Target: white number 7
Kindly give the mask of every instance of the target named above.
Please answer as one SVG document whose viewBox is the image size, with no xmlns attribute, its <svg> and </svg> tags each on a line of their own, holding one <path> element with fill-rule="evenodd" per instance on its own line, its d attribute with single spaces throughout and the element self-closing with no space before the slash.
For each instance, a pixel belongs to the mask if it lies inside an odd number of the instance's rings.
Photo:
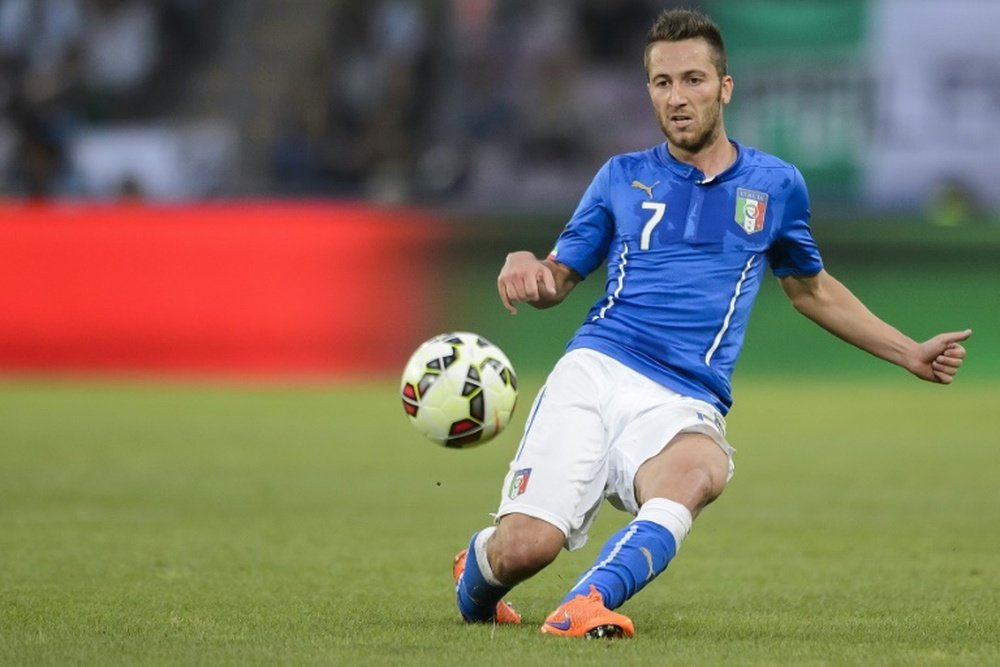
<svg viewBox="0 0 1000 667">
<path fill-rule="evenodd" d="M 640 246 L 640 250 L 649 250 L 650 238 L 653 231 L 657 225 L 663 218 L 666 208 L 666 204 L 661 202 L 642 202 L 642 208 L 655 211 L 652 216 L 643 228 L 641 235 Z"/>
</svg>

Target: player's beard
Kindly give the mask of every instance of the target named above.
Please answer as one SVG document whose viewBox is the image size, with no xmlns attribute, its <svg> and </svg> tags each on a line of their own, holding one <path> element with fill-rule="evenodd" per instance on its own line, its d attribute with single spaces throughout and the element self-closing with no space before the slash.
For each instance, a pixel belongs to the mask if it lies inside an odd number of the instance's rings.
<svg viewBox="0 0 1000 667">
<path fill-rule="evenodd" d="M 705 116 L 700 124 L 701 130 L 695 134 L 684 132 L 674 132 L 670 127 L 669 114 L 665 115 L 658 111 L 657 115 L 660 126 L 670 145 L 692 154 L 699 152 L 714 141 L 721 131 L 722 91 L 721 86 L 714 104 L 707 107 L 705 111 Z"/>
</svg>

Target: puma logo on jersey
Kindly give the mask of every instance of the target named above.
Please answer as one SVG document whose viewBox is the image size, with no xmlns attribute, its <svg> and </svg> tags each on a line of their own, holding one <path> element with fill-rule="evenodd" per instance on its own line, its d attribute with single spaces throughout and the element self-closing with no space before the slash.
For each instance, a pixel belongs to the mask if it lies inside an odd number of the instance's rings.
<svg viewBox="0 0 1000 667">
<path fill-rule="evenodd" d="M 633 180 L 630 187 L 634 188 L 639 189 L 647 193 L 648 197 L 653 200 L 653 188 L 660 184 L 660 181 L 656 181 L 651 185 L 648 186 L 637 180 Z"/>
</svg>

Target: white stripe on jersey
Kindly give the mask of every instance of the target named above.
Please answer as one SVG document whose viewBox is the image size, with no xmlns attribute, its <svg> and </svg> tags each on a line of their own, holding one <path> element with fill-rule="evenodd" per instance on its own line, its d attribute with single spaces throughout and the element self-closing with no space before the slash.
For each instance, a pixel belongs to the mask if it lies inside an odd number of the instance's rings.
<svg viewBox="0 0 1000 667">
<path fill-rule="evenodd" d="M 613 306 L 617 298 L 622 290 L 625 276 L 625 268 L 627 264 L 628 250 L 627 242 L 623 244 L 623 250 L 619 257 L 619 272 L 617 286 L 613 294 L 609 296 L 606 304 L 598 313 L 592 317 L 592 321 L 604 318 L 607 310 Z"/>
<path fill-rule="evenodd" d="M 716 336 L 712 345 L 705 356 L 705 364 L 709 366 L 712 356 L 720 344 L 723 336 L 727 330 L 739 296 L 741 292 L 742 286 L 755 259 L 756 255 L 750 257 L 745 266 L 740 278 L 735 287 L 734 293 L 730 301 L 728 311 L 725 316 L 722 326 Z"/>
</svg>

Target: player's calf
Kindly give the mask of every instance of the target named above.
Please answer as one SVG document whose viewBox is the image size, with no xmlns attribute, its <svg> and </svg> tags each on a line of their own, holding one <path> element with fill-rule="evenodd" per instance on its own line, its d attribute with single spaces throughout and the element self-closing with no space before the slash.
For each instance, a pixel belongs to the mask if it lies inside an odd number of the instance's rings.
<svg viewBox="0 0 1000 667">
<path fill-rule="evenodd" d="M 508 603 L 501 599 L 512 587 L 503 585 L 493 576 L 485 555 L 485 542 L 494 529 L 491 527 L 473 535 L 468 549 L 464 549 L 456 555 L 453 565 L 453 575 L 456 585 L 457 606 L 463 619 L 467 622 L 489 622 L 518 624 L 522 621 L 520 614 Z M 485 568 L 481 565 L 485 560 Z"/>
</svg>

